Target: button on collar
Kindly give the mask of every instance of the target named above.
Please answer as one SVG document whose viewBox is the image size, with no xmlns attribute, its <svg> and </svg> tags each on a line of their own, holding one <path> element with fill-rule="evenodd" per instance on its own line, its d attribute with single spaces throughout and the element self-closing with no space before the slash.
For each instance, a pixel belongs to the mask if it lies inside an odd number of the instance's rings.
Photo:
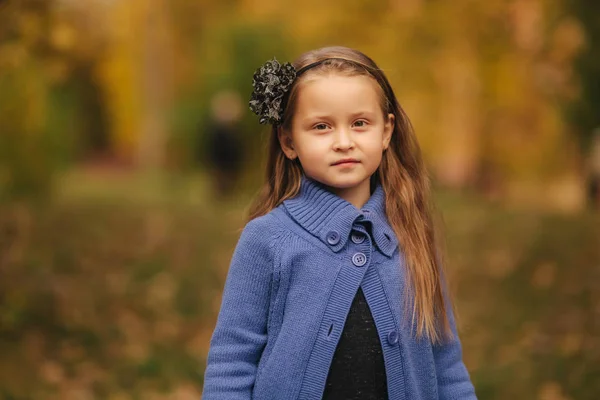
<svg viewBox="0 0 600 400">
<path fill-rule="evenodd" d="M 333 246 L 339 243 L 340 239 L 340 235 L 338 231 L 332 230 L 327 233 L 326 239 L 329 244 Z"/>
<path fill-rule="evenodd" d="M 353 225 L 358 222 L 363 222 L 371 224 L 369 235 L 372 242 L 384 255 L 391 258 L 398 245 L 398 241 L 385 215 L 385 194 L 382 187 L 379 183 L 366 204 L 360 209 L 331 192 L 322 184 L 303 175 L 299 194 L 283 202 L 283 206 L 290 217 L 304 229 L 317 238 L 332 251 L 338 253 L 344 249 L 347 241 L 351 239 Z M 331 244 L 328 235 L 333 230 L 337 231 L 339 237 L 335 245 Z M 384 236 L 384 232 L 390 232 L 389 240 Z M 332 235 L 332 242 L 336 242 Z"/>
<path fill-rule="evenodd" d="M 351 237 L 352 242 L 356 243 L 354 244 L 359 244 L 364 242 L 365 238 L 366 237 L 362 234 L 357 233 L 353 233 Z"/>
</svg>

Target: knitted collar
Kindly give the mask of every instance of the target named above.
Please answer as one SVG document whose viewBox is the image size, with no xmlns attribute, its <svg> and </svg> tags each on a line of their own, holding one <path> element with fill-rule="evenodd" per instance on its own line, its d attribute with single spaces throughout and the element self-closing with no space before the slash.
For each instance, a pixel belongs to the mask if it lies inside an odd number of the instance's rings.
<svg viewBox="0 0 600 400">
<path fill-rule="evenodd" d="M 303 175 L 300 191 L 296 197 L 283 201 L 285 208 L 296 222 L 313 235 L 321 240 L 336 252 L 341 250 L 349 238 L 354 222 L 361 222 L 370 223 L 372 237 L 376 245 L 382 253 L 389 257 L 393 255 L 394 251 L 398 244 L 397 238 L 387 219 L 385 212 L 385 194 L 382 187 L 378 184 L 375 190 L 366 204 L 360 210 L 350 203 L 327 190 L 322 184 Z M 328 242 L 328 237 L 333 232 L 339 234 L 340 241 L 333 245 Z"/>
</svg>

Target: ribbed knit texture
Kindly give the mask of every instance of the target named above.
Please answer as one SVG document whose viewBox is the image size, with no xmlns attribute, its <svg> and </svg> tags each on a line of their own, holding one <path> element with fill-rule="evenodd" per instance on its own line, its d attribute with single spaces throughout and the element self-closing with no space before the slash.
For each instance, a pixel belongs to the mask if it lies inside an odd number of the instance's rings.
<svg viewBox="0 0 600 400">
<path fill-rule="evenodd" d="M 433 347 L 428 340 L 414 338 L 414 328 L 404 314 L 405 275 L 397 240 L 385 216 L 384 192 L 379 186 L 361 211 L 310 179 L 303 178 L 300 194 L 268 214 L 250 222 L 243 231 L 233 256 L 224 290 L 220 312 L 211 342 L 205 376 L 203 399 L 256 399 L 321 399 L 333 356 L 342 333 L 350 307 L 360 286 L 371 311 L 381 346 L 386 371 L 389 400 L 448 399 L 476 399 L 463 359 L 459 338 Z M 451 314 L 451 325 L 456 335 L 454 320 Z"/>
</svg>

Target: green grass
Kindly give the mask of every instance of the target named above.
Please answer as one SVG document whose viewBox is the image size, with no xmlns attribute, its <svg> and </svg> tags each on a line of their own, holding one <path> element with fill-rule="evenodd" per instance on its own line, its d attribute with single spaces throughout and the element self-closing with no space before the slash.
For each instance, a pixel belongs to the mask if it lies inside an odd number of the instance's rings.
<svg viewBox="0 0 600 400">
<path fill-rule="evenodd" d="M 4 204 L 0 211 L 0 399 L 136 399 L 199 398 L 205 358 L 230 257 L 242 224 L 248 195 L 217 202 L 209 196 L 208 180 L 201 175 L 190 177 L 101 176 L 78 173 L 69 174 L 59 183 L 55 199 L 31 209 L 23 204 Z M 438 202 L 444 218 L 449 270 L 457 306 L 465 357 L 480 399 L 597 399 L 600 392 L 600 259 L 600 219 L 599 214 L 557 215 L 492 205 L 472 195 L 438 193 Z"/>
</svg>

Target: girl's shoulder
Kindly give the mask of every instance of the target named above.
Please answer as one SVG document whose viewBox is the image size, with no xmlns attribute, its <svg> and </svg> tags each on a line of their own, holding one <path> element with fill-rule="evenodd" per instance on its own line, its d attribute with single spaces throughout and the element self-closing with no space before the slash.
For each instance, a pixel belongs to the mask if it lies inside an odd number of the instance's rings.
<svg viewBox="0 0 600 400">
<path fill-rule="evenodd" d="M 282 204 L 264 215 L 254 218 L 246 223 L 244 230 L 249 229 L 263 229 L 278 230 L 282 230 L 286 228 L 285 219 L 285 211 L 283 211 Z"/>
<path fill-rule="evenodd" d="M 266 245 L 272 245 L 276 239 L 280 237 L 289 229 L 285 223 L 285 217 L 279 206 L 266 214 L 255 218 L 246 223 L 243 229 L 240 237 L 240 241 L 249 242 L 255 245 L 265 244 Z"/>
</svg>

